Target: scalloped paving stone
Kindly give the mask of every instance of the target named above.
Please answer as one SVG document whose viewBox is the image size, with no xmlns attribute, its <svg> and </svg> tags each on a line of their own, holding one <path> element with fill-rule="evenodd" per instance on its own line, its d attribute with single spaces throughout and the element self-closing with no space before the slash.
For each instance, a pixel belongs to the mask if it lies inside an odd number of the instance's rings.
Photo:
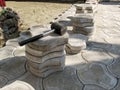
<svg viewBox="0 0 120 90">
<path fill-rule="evenodd" d="M 81 50 L 86 48 L 86 45 L 87 37 L 81 34 L 71 34 L 68 40 L 68 44 L 66 46 L 66 52 L 69 54 L 75 54 L 80 52 Z"/>
<path fill-rule="evenodd" d="M 0 75 L 0 88 L 1 88 L 5 85 L 6 85 L 8 81 L 7 77 Z"/>
<path fill-rule="evenodd" d="M 99 86 L 95 85 L 85 85 L 84 89 L 82 90 L 108 90 L 106 89 L 105 89 Z"/>
<path fill-rule="evenodd" d="M 105 38 L 105 39 L 111 46 L 112 47 L 107 49 L 107 50 L 109 53 L 111 55 L 116 58 L 119 57 L 120 53 L 120 38 L 114 38 L 110 37 L 112 38 L 107 39 L 109 38 Z"/>
<path fill-rule="evenodd" d="M 116 77 L 120 78 L 120 57 L 118 58 L 116 58 L 116 59 L 111 65 L 107 66 L 110 72 Z"/>
<path fill-rule="evenodd" d="M 1 60 L 0 64 L 1 62 L 0 69 L 0 75 L 2 75 L 6 77 L 7 77 L 8 80 L 12 80 L 19 77 L 25 73 L 26 72 L 25 67 L 26 58 L 24 57 L 15 57 L 11 58 L 8 58 L 3 60 L 3 64 Z"/>
<path fill-rule="evenodd" d="M 102 49 L 98 48 L 88 48 L 90 49 L 82 50 L 81 53 L 82 57 L 89 62 L 93 62 L 91 61 L 97 62 L 101 62 L 105 64 L 109 64 L 113 62 L 113 57 L 112 57 L 106 53 L 107 52 Z"/>
<path fill-rule="evenodd" d="M 27 73 L 20 77 L 18 80 L 23 81 L 29 84 L 36 90 L 42 90 L 42 78 L 37 77 L 28 72 Z M 22 90 L 22 89 L 21 88 L 21 90 Z"/>
<path fill-rule="evenodd" d="M 83 86 L 82 84 L 78 79 L 76 74 L 76 70 L 74 68 L 66 67 L 63 72 L 57 72 L 49 76 L 43 80 L 43 85 L 45 90 L 82 90 Z M 52 84 L 51 82 L 52 80 Z"/>
<path fill-rule="evenodd" d="M 85 67 L 87 64 L 87 63 L 82 57 L 80 53 L 73 55 L 66 55 L 65 66 L 68 66 L 73 67 L 77 69 Z"/>
<path fill-rule="evenodd" d="M 62 45 L 67 44 L 68 40 L 68 34 L 66 33 L 61 36 L 53 33 L 51 34 L 49 34 L 49 35 L 42 38 L 33 42 L 29 43 L 28 42 L 28 46 L 29 46 L 34 49 L 37 50 L 45 51 L 50 50 L 56 47 L 57 46 L 58 46 Z M 47 28 L 37 28 L 39 29 L 35 29 L 31 30 L 32 37 L 33 36 L 35 36 L 40 34 L 46 31 L 47 30 L 51 30 Z M 19 41 L 21 41 L 25 39 L 26 38 L 27 38 L 31 37 L 30 32 L 27 34 L 21 34 L 21 38 L 20 36 Z M 64 28 L 65 30 L 65 27 Z M 23 37 L 25 38 L 22 38 Z"/>
<path fill-rule="evenodd" d="M 23 81 L 16 80 L 16 81 L 0 89 L 3 90 L 35 90 L 31 85 Z"/>
<path fill-rule="evenodd" d="M 0 62 L 3 58 L 4 59 L 8 58 L 13 57 L 12 52 L 14 51 L 15 47 L 11 46 L 6 46 L 2 48 L 0 48 Z"/>
<path fill-rule="evenodd" d="M 60 56 L 62 57 L 53 58 L 46 61 L 40 64 L 41 63 L 38 63 L 27 60 L 27 64 L 34 68 L 39 69 L 45 68 L 46 67 L 55 66 L 59 65 L 58 66 L 64 63 L 65 63 L 65 56 Z"/>
<path fill-rule="evenodd" d="M 120 90 L 120 79 L 118 79 L 118 82 L 115 88 L 111 89 L 112 90 Z"/>
<path fill-rule="evenodd" d="M 6 46 L 15 46 L 13 47 L 19 46 L 18 43 L 18 38 L 14 38 L 16 39 L 10 39 L 6 42 Z"/>
<path fill-rule="evenodd" d="M 64 50 L 64 47 L 66 46 L 62 45 L 58 46 L 48 51 L 44 51 L 36 50 L 27 45 L 25 47 L 26 51 L 30 53 L 31 55 L 38 56 L 44 56 L 51 53 L 60 51 Z"/>
<path fill-rule="evenodd" d="M 50 59 L 60 57 L 65 55 L 65 51 L 61 50 L 63 51 L 53 52 L 48 54 L 44 56 L 36 56 L 29 54 L 31 53 L 26 52 L 26 58 L 31 61 L 34 62 L 38 63 L 42 63 Z"/>
<path fill-rule="evenodd" d="M 64 69 L 63 65 L 58 65 L 60 66 L 49 67 L 45 68 L 43 72 L 40 71 L 42 70 L 38 70 L 31 67 L 27 67 L 30 72 L 36 76 L 44 78 L 45 77 L 46 77 L 51 74 L 59 71 L 63 71 Z"/>
<path fill-rule="evenodd" d="M 84 68 L 77 70 L 78 77 L 79 77 L 81 81 L 85 84 L 93 84 L 97 85 L 106 89 L 111 89 L 111 88 L 115 87 L 115 86 L 117 83 L 117 79 L 109 74 L 106 67 L 104 67 L 106 66 L 98 63 L 93 63 L 91 64 L 90 64 Z"/>
<path fill-rule="evenodd" d="M 14 49 L 13 54 L 13 56 L 25 56 L 25 46 L 19 47 L 19 46 L 15 48 L 17 49 Z"/>
</svg>

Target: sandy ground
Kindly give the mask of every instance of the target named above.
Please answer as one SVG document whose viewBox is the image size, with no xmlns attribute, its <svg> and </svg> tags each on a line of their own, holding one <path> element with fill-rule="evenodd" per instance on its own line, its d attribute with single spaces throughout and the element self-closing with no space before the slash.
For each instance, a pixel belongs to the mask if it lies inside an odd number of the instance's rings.
<svg viewBox="0 0 120 90">
<path fill-rule="evenodd" d="M 58 17 L 56 16 L 60 14 L 64 11 L 68 9 L 71 5 L 72 4 L 58 3 L 43 2 L 39 2 L 25 1 L 27 2 L 23 1 L 7 1 L 6 3 L 7 7 L 13 8 L 13 10 L 15 10 L 19 15 L 22 21 L 23 25 L 22 24 L 22 29 L 25 29 L 32 25 L 37 24 L 46 24 L 53 20 L 53 18 Z"/>
</svg>

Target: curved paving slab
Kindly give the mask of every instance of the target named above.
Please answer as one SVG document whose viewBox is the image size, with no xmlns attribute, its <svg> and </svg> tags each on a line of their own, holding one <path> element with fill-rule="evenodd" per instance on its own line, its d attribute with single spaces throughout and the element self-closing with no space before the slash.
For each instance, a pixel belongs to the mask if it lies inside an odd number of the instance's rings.
<svg viewBox="0 0 120 90">
<path fill-rule="evenodd" d="M 8 57 L 13 57 L 12 51 L 13 52 L 15 48 L 16 47 L 10 46 L 6 46 L 2 48 L 0 48 L 0 61 L 3 59 L 10 58 Z"/>
<path fill-rule="evenodd" d="M 84 89 L 82 90 L 108 90 L 106 89 L 105 89 L 96 85 L 85 85 Z"/>
<path fill-rule="evenodd" d="M 79 77 L 81 81 L 85 84 L 92 84 L 97 85 L 106 89 L 110 89 L 114 87 L 117 83 L 117 79 L 110 75 L 107 70 L 105 66 L 106 65 L 104 65 L 97 63 L 93 63 L 91 64 L 86 67 L 82 69 L 77 70 L 78 77 Z"/>
<path fill-rule="evenodd" d="M 82 50 L 81 54 L 83 58 L 89 62 L 94 62 L 92 61 L 101 62 L 105 64 L 109 64 L 113 62 L 113 57 L 112 57 L 106 53 L 103 49 L 97 48 L 88 48 L 90 49 Z"/>
<path fill-rule="evenodd" d="M 110 48 L 106 50 L 110 53 L 109 54 L 116 58 L 119 57 L 120 53 L 120 38 L 114 38 L 110 37 L 112 38 L 107 39 L 109 38 L 105 38 L 106 41 L 110 44 L 111 44 L 111 48 Z"/>
<path fill-rule="evenodd" d="M 111 65 L 107 66 L 109 71 L 115 76 L 115 77 L 120 78 L 120 57 L 116 59 Z"/>
<path fill-rule="evenodd" d="M 76 70 L 73 68 L 68 67 L 66 68 L 65 69 L 63 72 L 58 72 L 49 76 L 43 80 L 44 90 L 82 90 L 83 86 L 82 84 L 78 79 L 76 74 Z"/>
<path fill-rule="evenodd" d="M 13 52 L 13 56 L 25 56 L 25 46 L 19 47 L 21 46 L 17 46 L 14 50 Z"/>
<path fill-rule="evenodd" d="M 27 83 L 33 87 L 34 89 L 35 90 L 42 90 L 42 78 L 37 77 L 28 72 L 27 73 L 18 79 L 21 81 L 23 81 Z M 22 90 L 22 89 L 21 88 L 21 90 Z"/>
<path fill-rule="evenodd" d="M 111 89 L 112 90 L 120 90 L 120 79 L 119 79 L 117 84 L 115 88 Z"/>
<path fill-rule="evenodd" d="M 5 59 L 2 61 L 0 61 L 0 76 L 2 76 L 6 77 L 9 81 L 17 78 L 24 74 L 26 72 L 25 68 L 25 64 L 26 60 L 25 57 L 12 57 L 14 58 L 9 58 Z"/>
<path fill-rule="evenodd" d="M 85 67 L 87 64 L 87 62 L 82 58 L 81 53 L 77 53 L 79 54 L 71 55 L 66 55 L 65 65 L 68 66 L 69 66 L 73 67 L 77 69 Z"/>
<path fill-rule="evenodd" d="M 15 47 L 19 46 L 18 42 L 18 38 L 14 38 L 16 39 L 11 39 L 6 42 L 6 46 L 11 46 Z"/>
<path fill-rule="evenodd" d="M 20 81 L 18 80 L 16 81 L 11 84 L 7 85 L 7 86 L 2 88 L 1 90 L 35 90 L 31 85 L 23 81 Z"/>
</svg>

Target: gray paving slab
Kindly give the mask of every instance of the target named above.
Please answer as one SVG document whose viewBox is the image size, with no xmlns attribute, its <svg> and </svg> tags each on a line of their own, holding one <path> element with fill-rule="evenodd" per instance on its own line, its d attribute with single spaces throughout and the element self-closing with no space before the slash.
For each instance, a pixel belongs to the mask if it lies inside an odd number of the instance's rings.
<svg viewBox="0 0 120 90">
<path fill-rule="evenodd" d="M 59 72 L 49 76 L 43 80 L 43 85 L 45 90 L 82 90 L 83 86 L 83 85 L 79 80 L 76 75 L 76 69 L 68 67 L 66 68 L 65 69 L 63 72 Z M 51 82 L 52 80 L 52 84 Z"/>
<path fill-rule="evenodd" d="M 91 64 L 86 66 L 85 68 L 79 69 L 77 71 L 78 76 L 81 81 L 85 84 L 92 84 L 97 85 L 106 89 L 109 89 L 114 88 L 117 83 L 117 79 L 108 73 L 107 69 L 103 64 L 97 63 L 93 63 Z"/>
<path fill-rule="evenodd" d="M 113 61 L 113 57 L 112 57 L 105 51 L 103 50 L 105 49 L 95 48 L 89 48 L 85 50 L 83 50 L 82 49 L 81 54 L 83 58 L 89 62 L 101 62 L 107 65 L 112 63 Z"/>
<path fill-rule="evenodd" d="M 116 58 L 114 62 L 110 65 L 108 65 L 108 69 L 112 74 L 114 76 L 118 78 L 120 78 L 120 57 L 118 58 Z"/>
<path fill-rule="evenodd" d="M 105 89 L 99 86 L 95 85 L 85 85 L 84 89 L 82 90 L 108 90 L 106 89 Z"/>
<path fill-rule="evenodd" d="M 112 89 L 110 90 L 120 90 L 120 79 L 119 79 L 117 84 L 116 87 L 115 87 Z"/>
</svg>

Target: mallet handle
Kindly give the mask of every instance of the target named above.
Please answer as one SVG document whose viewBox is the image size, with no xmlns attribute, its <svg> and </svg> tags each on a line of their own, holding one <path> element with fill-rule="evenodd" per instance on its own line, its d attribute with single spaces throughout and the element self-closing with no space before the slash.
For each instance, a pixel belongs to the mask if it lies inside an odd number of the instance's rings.
<svg viewBox="0 0 120 90">
<path fill-rule="evenodd" d="M 54 32 L 54 30 L 50 30 L 45 33 L 41 34 L 40 34 L 30 38 L 23 41 L 18 42 L 20 46 L 22 46 L 26 44 L 37 40 L 43 37 L 48 35 L 49 34 Z"/>
<path fill-rule="evenodd" d="M 22 46 L 26 44 L 37 40 L 43 37 L 45 35 L 41 34 L 30 38 L 23 41 L 18 42 L 20 46 Z"/>
</svg>

